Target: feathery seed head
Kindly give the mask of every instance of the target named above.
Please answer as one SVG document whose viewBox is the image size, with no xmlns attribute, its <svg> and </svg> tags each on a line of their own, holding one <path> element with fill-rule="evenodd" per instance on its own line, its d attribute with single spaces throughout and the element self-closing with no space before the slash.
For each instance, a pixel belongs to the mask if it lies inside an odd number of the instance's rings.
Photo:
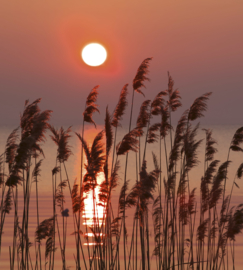
<svg viewBox="0 0 243 270">
<path fill-rule="evenodd" d="M 148 72 L 149 62 L 153 59 L 151 58 L 146 58 L 141 64 L 138 69 L 137 72 L 137 73 L 133 81 L 133 87 L 134 91 L 143 95 L 144 96 L 143 92 L 141 90 L 142 87 L 145 87 L 144 82 L 145 81 L 150 81 L 150 80 L 147 76 Z"/>
</svg>

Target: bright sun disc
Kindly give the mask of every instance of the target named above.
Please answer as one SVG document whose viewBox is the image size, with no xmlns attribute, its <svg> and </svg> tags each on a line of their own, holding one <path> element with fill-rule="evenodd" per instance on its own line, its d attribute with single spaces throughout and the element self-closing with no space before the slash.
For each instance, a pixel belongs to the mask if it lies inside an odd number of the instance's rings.
<svg viewBox="0 0 243 270">
<path fill-rule="evenodd" d="M 81 55 L 83 60 L 87 65 L 94 66 L 98 66 L 104 63 L 107 57 L 107 53 L 104 47 L 101 45 L 97 43 L 90 43 L 83 48 Z"/>
</svg>

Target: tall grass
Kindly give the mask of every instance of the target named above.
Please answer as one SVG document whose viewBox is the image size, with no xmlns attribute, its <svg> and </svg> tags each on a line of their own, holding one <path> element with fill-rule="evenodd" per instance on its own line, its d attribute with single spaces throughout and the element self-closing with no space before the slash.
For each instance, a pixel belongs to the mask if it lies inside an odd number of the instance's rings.
<svg viewBox="0 0 243 270">
<path fill-rule="evenodd" d="M 153 101 L 147 99 L 142 103 L 135 127 L 132 126 L 135 93 L 144 95 L 142 89 L 149 80 L 148 75 L 149 64 L 152 58 L 147 58 L 141 63 L 133 80 L 132 100 L 127 134 L 117 144 L 117 137 L 123 116 L 128 104 L 128 84 L 123 87 L 117 104 L 112 115 L 106 107 L 104 129 L 98 132 L 90 146 L 85 136 L 85 122 L 96 125 L 93 115 L 97 110 L 98 85 L 92 89 L 86 100 L 83 114 L 81 134 L 75 133 L 81 145 L 80 162 L 80 174 L 74 182 L 70 181 L 66 165 L 71 154 L 70 138 L 72 134 L 71 127 L 64 131 L 62 127 L 58 130 L 49 124 L 51 111 L 47 110 L 42 112 L 39 107 L 40 98 L 32 103 L 26 102 L 20 121 L 20 128 L 15 129 L 8 137 L 4 153 L 0 157 L 1 212 L 0 229 L 0 248 L 3 241 L 5 220 L 10 211 L 14 211 L 12 246 L 9 247 L 9 269 L 56 269 L 56 259 L 59 252 L 63 270 L 69 269 L 66 255 L 67 247 L 67 237 L 72 237 L 76 250 L 73 254 L 75 269 L 164 269 L 235 269 L 235 245 L 236 237 L 243 230 L 243 203 L 233 208 L 231 204 L 234 188 L 240 188 L 237 181 L 243 176 L 243 164 L 240 165 L 233 179 L 228 179 L 228 169 L 231 164 L 230 158 L 233 152 L 243 152 L 243 126 L 236 131 L 229 145 L 228 156 L 221 162 L 213 157 L 217 151 L 217 143 L 213 136 L 213 130 L 205 129 L 205 140 L 197 140 L 199 125 L 194 123 L 204 115 L 211 93 L 206 93 L 196 99 L 180 118 L 175 129 L 172 124 L 173 113 L 182 105 L 179 90 L 174 88 L 174 81 L 168 72 L 168 88 L 158 93 Z M 41 171 L 44 155 L 41 145 L 45 142 L 47 129 L 51 134 L 51 138 L 57 147 L 57 155 L 53 158 L 52 183 L 52 216 L 44 220 L 40 219 L 39 189 L 38 182 Z M 199 165 L 198 152 L 200 147 L 204 149 L 203 172 L 198 199 L 191 178 L 191 170 Z M 30 241 L 29 228 L 29 212 L 33 185 L 35 189 L 36 213 L 36 226 L 34 244 Z M 128 159 L 135 159 L 134 175 L 135 180 L 132 186 L 127 178 Z M 155 144 L 158 149 L 159 156 L 152 152 L 154 168 L 148 171 L 146 158 L 150 158 L 150 144 Z M 113 206 L 115 189 L 121 181 L 121 174 L 124 176 L 116 210 Z M 89 194 L 91 197 L 92 213 L 90 218 L 85 207 Z M 73 220 L 73 236 L 68 235 L 68 218 Z M 72 207 L 67 205 L 65 195 L 72 199 Z M 225 183 L 230 181 L 232 186 L 229 195 Z M 96 178 L 103 174 L 103 182 L 99 185 Z M 23 210 L 19 208 L 21 194 L 23 198 Z M 131 223 L 132 231 L 127 232 L 127 226 Z M 101 207 L 103 212 L 102 218 L 98 212 Z M 126 214 L 132 212 L 132 218 Z M 120 165 L 123 160 L 124 168 Z"/>
</svg>

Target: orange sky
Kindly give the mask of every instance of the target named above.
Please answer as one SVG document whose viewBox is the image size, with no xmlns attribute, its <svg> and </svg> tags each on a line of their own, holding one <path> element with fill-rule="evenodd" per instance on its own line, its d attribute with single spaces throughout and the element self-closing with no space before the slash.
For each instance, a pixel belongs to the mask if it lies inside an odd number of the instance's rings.
<svg viewBox="0 0 243 270">
<path fill-rule="evenodd" d="M 167 0 L 146 1 L 142 0 L 109 0 L 97 1 L 67 0 L 19 1 L 10 0 L 1 2 L 0 21 L 0 76 L 1 88 L 0 124 L 17 124 L 26 98 L 31 101 L 42 96 L 42 109 L 53 109 L 52 123 L 56 125 L 74 125 L 80 123 L 86 96 L 95 85 L 100 84 L 100 92 L 98 100 L 102 114 L 94 119 L 99 123 L 103 123 L 106 104 L 112 111 L 124 84 L 129 83 L 131 92 L 132 80 L 140 63 L 147 57 L 153 57 L 150 70 L 151 83 L 147 83 L 146 98 L 153 99 L 158 91 L 166 89 L 167 79 L 167 71 L 169 71 L 181 93 L 183 106 L 180 113 L 188 107 L 197 96 L 209 91 L 213 91 L 205 123 L 222 124 L 242 124 L 243 73 L 243 22 L 242 18 L 243 4 L 241 0 L 214 1 L 208 0 L 189 1 Z M 80 58 L 80 49 L 88 42 L 102 42 L 108 48 L 108 60 L 104 66 L 94 68 L 86 66 Z M 144 99 L 139 95 L 136 99 L 137 108 Z"/>
</svg>

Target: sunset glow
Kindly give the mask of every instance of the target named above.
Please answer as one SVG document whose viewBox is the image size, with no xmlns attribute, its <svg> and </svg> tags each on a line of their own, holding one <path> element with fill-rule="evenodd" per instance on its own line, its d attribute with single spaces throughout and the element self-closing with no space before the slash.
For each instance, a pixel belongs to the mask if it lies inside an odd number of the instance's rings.
<svg viewBox="0 0 243 270">
<path fill-rule="evenodd" d="M 0 59 L 1 102 L 0 116 L 0 270 L 206 270 L 243 270 L 243 98 L 243 52 L 242 18 L 243 0 L 138 1 L 134 0 L 116 1 L 109 0 L 99 1 L 27 1 L 2 1 L 0 31 L 1 42 Z"/>
<path fill-rule="evenodd" d="M 88 65 L 91 66 L 99 66 L 103 64 L 106 61 L 107 55 L 106 49 L 101 45 L 97 43 L 90 43 L 84 47 L 81 54 L 82 56 L 83 61 Z"/>
</svg>

